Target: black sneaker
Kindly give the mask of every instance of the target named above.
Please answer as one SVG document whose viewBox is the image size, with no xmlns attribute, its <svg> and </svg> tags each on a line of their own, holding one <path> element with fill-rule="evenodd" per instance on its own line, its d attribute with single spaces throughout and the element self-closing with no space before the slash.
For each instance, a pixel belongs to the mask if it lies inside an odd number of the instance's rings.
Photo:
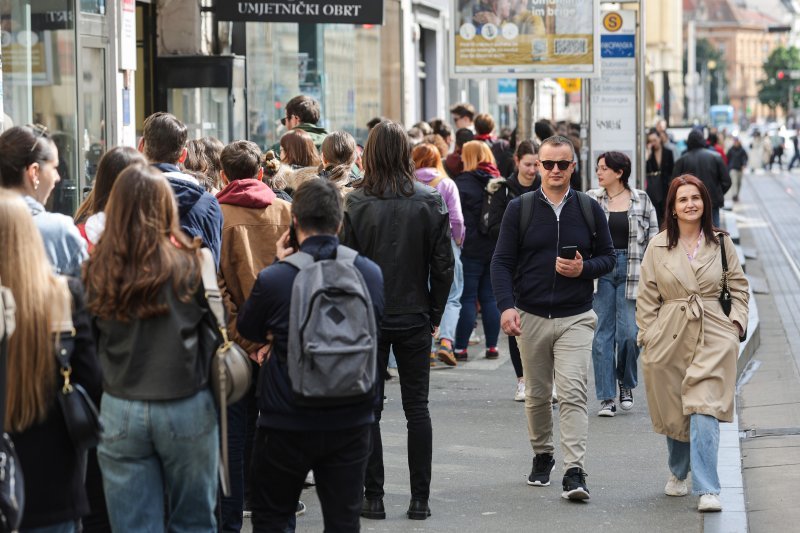
<svg viewBox="0 0 800 533">
<path fill-rule="evenodd" d="M 527 484 L 533 486 L 550 486 L 550 474 L 553 470 L 555 466 L 555 462 L 553 458 L 552 454 L 536 454 L 533 460 L 532 471 L 527 480 Z"/>
<path fill-rule="evenodd" d="M 569 468 L 563 478 L 562 485 L 563 488 L 562 497 L 569 500 L 577 500 L 575 501 L 587 500 L 590 498 L 589 491 L 585 483 L 585 479 L 587 475 L 581 468 L 577 467 Z"/>
<path fill-rule="evenodd" d="M 620 392 L 619 397 L 620 405 L 621 409 L 627 411 L 633 408 L 634 404 L 634 401 L 632 393 L 632 389 L 626 388 L 620 382 L 619 387 Z"/>
<path fill-rule="evenodd" d="M 616 406 L 614 400 L 605 400 L 601 402 L 601 407 L 598 412 L 598 416 L 603 417 L 614 417 L 616 413 Z"/>
</svg>

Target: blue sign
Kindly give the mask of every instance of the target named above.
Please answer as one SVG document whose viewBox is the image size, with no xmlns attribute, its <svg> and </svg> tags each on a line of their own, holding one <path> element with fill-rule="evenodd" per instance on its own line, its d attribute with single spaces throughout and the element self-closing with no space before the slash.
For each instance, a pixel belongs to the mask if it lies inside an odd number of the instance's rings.
<svg viewBox="0 0 800 533">
<path fill-rule="evenodd" d="M 631 58 L 635 57 L 635 35 L 632 34 L 628 35 L 601 35 L 601 58 Z"/>
</svg>

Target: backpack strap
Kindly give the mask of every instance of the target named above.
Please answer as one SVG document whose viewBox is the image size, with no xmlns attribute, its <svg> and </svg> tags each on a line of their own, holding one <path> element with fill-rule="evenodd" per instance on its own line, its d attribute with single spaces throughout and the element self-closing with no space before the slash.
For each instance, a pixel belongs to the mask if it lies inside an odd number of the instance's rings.
<svg viewBox="0 0 800 533">
<path fill-rule="evenodd" d="M 535 191 L 531 191 L 520 195 L 521 201 L 518 235 L 518 240 L 519 246 L 521 246 L 526 232 L 532 220 L 535 204 Z"/>
<path fill-rule="evenodd" d="M 306 252 L 299 251 L 292 254 L 283 259 L 281 262 L 289 264 L 300 270 L 314 263 L 315 261 L 314 257 Z"/>
<path fill-rule="evenodd" d="M 585 221 L 590 231 L 591 237 L 591 241 L 592 257 L 594 257 L 596 249 L 597 225 L 592 204 L 595 201 L 585 193 L 576 190 L 577 198 Z"/>
<path fill-rule="evenodd" d="M 352 266 L 354 266 L 355 260 L 358 256 L 358 252 L 350 248 L 340 244 L 337 248 L 337 254 L 336 261 Z"/>
</svg>

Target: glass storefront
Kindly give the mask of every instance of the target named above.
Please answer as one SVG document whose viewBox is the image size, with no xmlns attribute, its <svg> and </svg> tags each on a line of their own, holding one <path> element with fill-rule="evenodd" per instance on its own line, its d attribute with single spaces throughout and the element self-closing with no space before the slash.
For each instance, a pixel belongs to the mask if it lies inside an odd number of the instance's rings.
<svg viewBox="0 0 800 533">
<path fill-rule="evenodd" d="M 285 131 L 279 120 L 285 116 L 284 104 L 299 93 L 310 96 L 320 101 L 321 111 L 320 125 L 329 131 L 340 130 L 348 131 L 360 142 L 364 142 L 367 134 L 366 123 L 373 117 L 382 114 L 381 51 L 382 27 L 367 25 L 272 23 L 247 23 L 247 84 L 248 88 L 249 138 L 263 147 L 267 147 L 276 142 Z"/>
<path fill-rule="evenodd" d="M 51 132 L 59 151 L 61 181 L 52 193 L 47 208 L 72 215 L 77 205 L 78 197 L 76 63 L 76 40 L 74 2 L 70 0 L 4 0 L 0 5 L 0 39 L 2 47 L 3 128 L 32 123 L 43 124 Z"/>
</svg>

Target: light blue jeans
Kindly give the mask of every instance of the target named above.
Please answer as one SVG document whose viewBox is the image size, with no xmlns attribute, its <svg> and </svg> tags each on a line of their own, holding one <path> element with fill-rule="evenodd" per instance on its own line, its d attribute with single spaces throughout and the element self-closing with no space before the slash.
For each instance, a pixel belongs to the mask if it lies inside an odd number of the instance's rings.
<svg viewBox="0 0 800 533">
<path fill-rule="evenodd" d="M 181 532 L 217 532 L 215 509 L 218 488 L 219 440 L 216 408 L 210 391 L 205 389 L 191 397 L 167 401 L 141 401 L 125 400 L 104 393 L 100 412 L 106 427 L 98 449 L 98 458 L 101 469 L 110 521 L 114 531 Z M 165 492 L 167 502 L 165 519 Z"/>
<path fill-rule="evenodd" d="M 454 261 L 454 271 L 453 280 L 448 297 L 447 303 L 441 320 L 439 334 L 439 339 L 447 339 L 451 341 L 455 340 L 456 327 L 459 319 L 461 308 L 461 297 L 463 289 L 463 267 L 460 258 L 461 251 L 458 245 L 451 239 Z"/>
<path fill-rule="evenodd" d="M 637 360 L 640 352 L 636 342 L 638 330 L 635 319 L 635 300 L 626 299 L 628 255 L 626 250 L 616 250 L 616 265 L 614 270 L 598 279 L 598 290 L 594 297 L 593 307 L 598 319 L 592 346 L 592 356 L 597 400 L 605 400 L 614 399 L 616 395 L 617 382 L 622 382 L 624 387 L 632 389 L 638 385 Z"/>
<path fill-rule="evenodd" d="M 668 463 L 671 473 L 681 480 L 686 479 L 690 468 L 692 475 L 692 491 L 693 495 L 712 494 L 719 494 L 721 489 L 717 469 L 719 442 L 719 421 L 712 416 L 700 414 L 692 414 L 690 420 L 690 442 L 681 442 L 667 437 L 667 443 L 669 455 Z"/>
</svg>

